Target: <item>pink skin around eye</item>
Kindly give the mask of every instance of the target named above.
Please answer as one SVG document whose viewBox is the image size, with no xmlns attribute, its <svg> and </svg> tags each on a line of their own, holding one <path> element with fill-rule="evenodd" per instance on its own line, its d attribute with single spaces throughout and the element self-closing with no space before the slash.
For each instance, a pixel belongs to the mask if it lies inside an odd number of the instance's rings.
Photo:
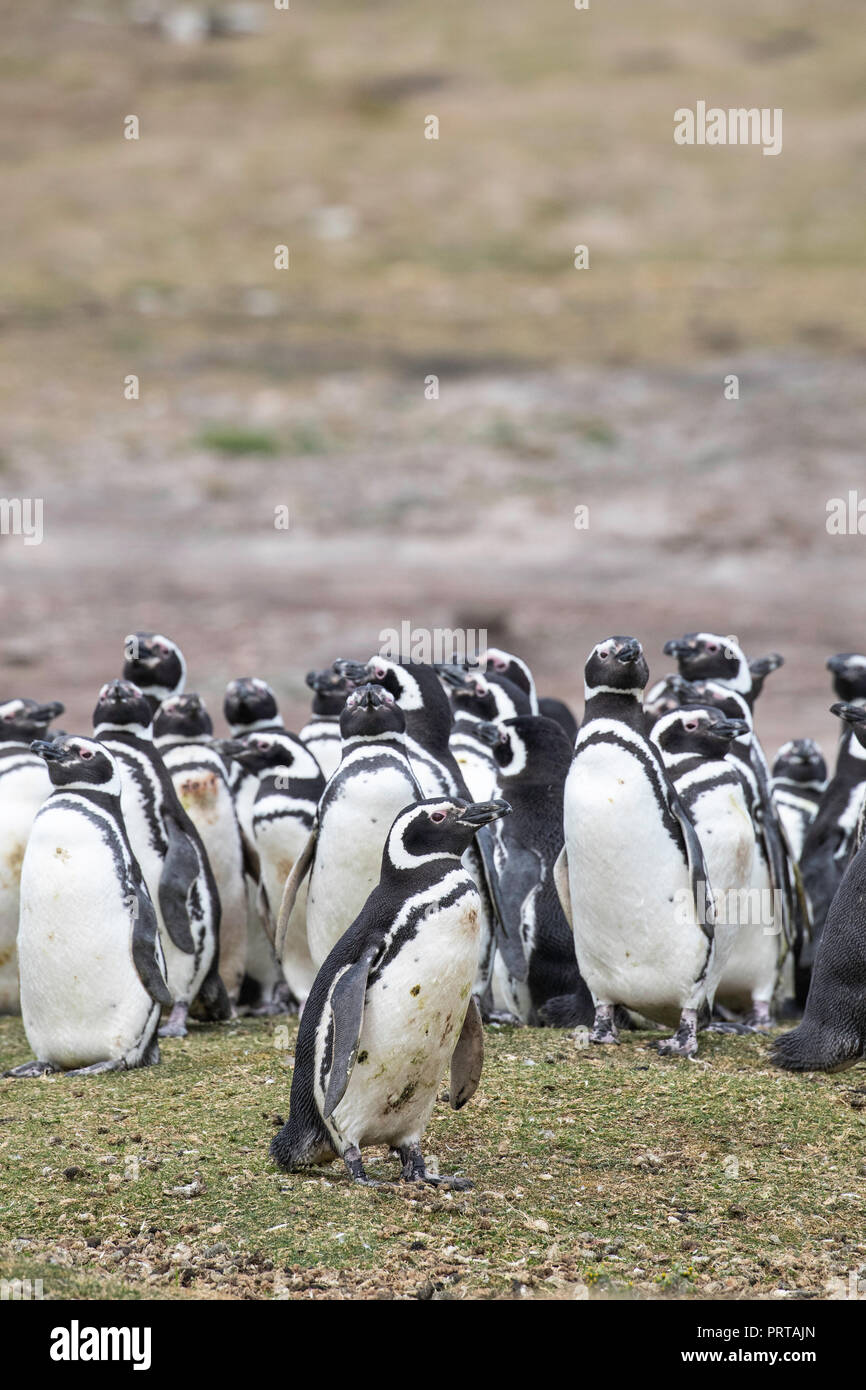
<svg viewBox="0 0 866 1390">
<path fill-rule="evenodd" d="M 718 644 L 714 643 L 708 643 L 706 648 L 708 652 L 712 653 L 716 653 L 719 649 Z"/>
<path fill-rule="evenodd" d="M 495 669 L 501 673 L 507 671 L 507 663 L 501 659 L 496 659 L 494 662 Z"/>
<path fill-rule="evenodd" d="M 442 812 L 436 812 L 431 815 L 431 820 L 435 822 L 442 822 L 445 818 L 445 814 Z"/>
</svg>

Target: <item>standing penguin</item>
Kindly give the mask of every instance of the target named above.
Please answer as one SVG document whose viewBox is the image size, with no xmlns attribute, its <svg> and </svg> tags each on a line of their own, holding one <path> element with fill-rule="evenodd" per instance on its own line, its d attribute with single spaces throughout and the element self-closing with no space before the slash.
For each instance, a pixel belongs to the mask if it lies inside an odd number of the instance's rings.
<svg viewBox="0 0 866 1390">
<path fill-rule="evenodd" d="M 405 738 L 406 718 L 390 692 L 370 682 L 351 691 L 340 719 L 343 752 L 339 767 L 324 787 L 308 845 L 286 885 L 277 938 L 277 957 L 283 958 L 289 921 L 303 877 L 310 873 L 305 919 L 310 955 L 317 969 L 357 916 L 379 879 L 385 839 L 399 811 L 423 798 L 407 754 Z"/>
<path fill-rule="evenodd" d="M 98 741 L 66 736 L 52 742 L 34 741 L 32 750 L 46 760 L 53 790 L 35 819 L 22 866 L 19 944 L 22 1012 L 25 1032 L 37 1059 L 5 1073 L 11 1076 L 35 1076 L 64 1069 L 74 1076 L 143 1066 L 159 1062 L 157 1031 L 161 1006 L 171 1003 L 153 903 L 128 839 L 121 810 L 121 780 L 115 759 Z"/>
<path fill-rule="evenodd" d="M 244 739 L 223 744 L 224 749 L 247 771 L 258 778 L 258 790 L 253 806 L 252 833 L 259 864 L 259 906 L 261 919 L 267 924 L 269 954 L 278 965 L 295 1001 L 304 1003 L 316 975 L 307 940 L 306 911 L 306 887 L 296 897 L 280 959 L 274 948 L 277 920 L 286 883 L 306 847 L 314 824 L 317 808 L 326 782 L 314 755 L 293 733 L 274 731 L 259 731 L 248 734 Z M 273 1012 L 276 1001 L 262 1000 L 259 1012 Z"/>
<path fill-rule="evenodd" d="M 780 747 L 773 762 L 771 787 L 788 840 L 796 860 L 800 860 L 806 835 L 817 814 L 820 802 L 827 785 L 827 769 L 825 760 L 818 745 L 809 738 L 788 741 Z"/>
<path fill-rule="evenodd" d="M 734 741 L 749 736 L 749 724 L 745 719 L 728 717 L 715 707 L 686 706 L 662 716 L 655 724 L 650 738 L 660 749 L 670 781 L 695 826 L 702 847 L 714 894 L 715 959 L 713 963 L 714 989 L 708 983 L 708 998 L 720 990 L 726 967 L 741 931 L 753 931 L 763 923 L 744 922 L 743 906 L 752 883 L 756 838 L 741 767 L 726 755 Z M 775 985 L 775 969 L 770 978 Z"/>
<path fill-rule="evenodd" d="M 802 877 L 809 900 L 812 920 L 812 935 L 815 942 L 820 937 L 830 905 L 838 890 L 854 849 L 859 818 L 866 796 L 866 751 L 851 734 L 852 722 L 846 719 L 843 735 L 839 742 L 835 769 L 821 797 L 817 811 L 806 832 L 800 858 Z M 832 706 L 841 716 L 843 710 L 857 710 L 862 707 L 853 703 Z"/>
<path fill-rule="evenodd" d="M 659 1045 L 661 1053 L 692 1057 L 697 1051 L 697 1031 L 711 1004 L 715 952 L 712 900 L 705 860 L 695 828 L 668 780 L 659 751 L 646 737 L 642 697 L 649 673 L 640 643 L 631 637 L 613 636 L 594 646 L 585 667 L 586 707 L 564 793 L 564 848 L 556 866 L 557 885 L 565 913 L 573 927 L 578 966 L 595 999 L 595 1018 L 591 1042 L 617 1043 L 614 1010 L 617 1003 L 661 1023 L 678 1023 L 676 1034 Z"/>
<path fill-rule="evenodd" d="M 473 669 L 467 670 L 454 664 L 437 666 L 440 677 L 450 692 L 454 721 L 449 744 L 471 795 L 475 800 L 485 800 L 495 796 L 498 785 L 498 767 L 490 743 L 479 731 L 482 723 L 496 723 L 530 712 L 530 702 L 525 693 L 505 678 L 490 680 Z"/>
<path fill-rule="evenodd" d="M 563 913 L 554 878 L 554 866 L 563 848 L 563 793 L 572 758 L 572 745 L 557 721 L 529 714 L 479 726 L 479 734 L 491 747 L 498 770 L 498 790 L 512 808 L 512 814 L 492 825 L 496 874 L 492 881 L 499 916 L 510 936 L 520 942 L 527 964 L 525 980 L 516 980 L 503 969 L 495 974 L 508 991 L 501 1003 L 524 1022 L 536 1026 L 547 1023 L 557 1026 L 592 1025 L 594 1014 L 592 999 L 578 968 L 572 930 Z"/>
<path fill-rule="evenodd" d="M 314 691 L 311 717 L 299 732 L 299 737 L 315 756 L 327 780 L 335 772 L 340 762 L 342 747 L 340 728 L 340 718 L 350 687 L 346 677 L 332 667 L 322 671 L 310 671 L 306 677 L 306 684 Z"/>
<path fill-rule="evenodd" d="M 180 648 L 170 639 L 160 634 L 138 632 L 127 636 L 124 640 L 124 652 L 123 679 L 136 685 L 146 697 L 152 713 L 156 711 L 162 700 L 183 691 L 186 679 L 186 663 Z"/>
<path fill-rule="evenodd" d="M 61 703 L 40 704 L 32 699 L 11 699 L 0 704 L 0 1013 L 17 1013 L 19 1009 L 19 992 L 16 941 L 19 923 L 19 884 L 22 861 L 35 815 L 51 791 L 51 784 L 44 760 L 30 749 L 31 742 L 43 737 L 50 723 L 64 711 Z"/>
<path fill-rule="evenodd" d="M 248 919 L 247 937 L 248 945 L 246 969 L 240 1000 L 244 1010 L 267 1014 L 285 1010 L 290 1002 L 288 990 L 274 952 L 266 916 L 262 913 L 260 893 L 260 869 L 252 824 L 254 804 L 259 790 L 259 780 L 256 773 L 239 761 L 231 759 L 229 777 L 244 848 Z M 285 732 L 274 691 L 263 679 L 255 677 L 233 679 L 227 686 L 223 706 L 224 716 L 235 740 L 251 732 Z"/>
<path fill-rule="evenodd" d="M 189 1007 L 197 1000 L 208 1018 L 225 1019 L 232 1010 L 218 971 L 220 906 L 215 880 L 198 832 L 179 801 L 170 776 L 152 739 L 150 703 L 133 683 L 117 679 L 102 687 L 94 713 L 94 736 L 113 754 L 118 766 L 122 792 L 122 809 L 130 840 L 156 910 L 173 1006 L 168 1022 L 160 1031 L 161 1036 L 185 1036 Z"/>
<path fill-rule="evenodd" d="M 307 1002 L 298 1033 L 288 1121 L 271 1144 L 271 1154 L 280 1166 L 292 1172 L 342 1157 L 354 1181 L 368 1183 L 360 1150 L 364 1146 L 384 1143 L 399 1151 L 403 1180 L 468 1188 L 468 1179 L 428 1176 L 420 1146 L 446 1065 L 451 1067 L 450 1104 L 457 1110 L 476 1092 L 483 1063 L 483 1032 L 472 990 L 478 955 L 480 901 L 475 884 L 460 861 L 478 828 L 507 812 L 507 803 L 470 804 L 460 798 L 434 798 L 403 810 L 392 825 L 382 859 L 380 879 L 361 912 L 324 961 Z"/>
<path fill-rule="evenodd" d="M 237 1005 L 244 973 L 247 949 L 247 908 L 242 841 L 224 760 L 213 741 L 213 723 L 201 697 L 193 692 L 169 697 L 161 702 L 154 719 L 154 741 L 169 772 L 178 797 L 201 837 L 217 886 L 221 910 L 219 936 L 219 972 L 232 1005 Z"/>
</svg>

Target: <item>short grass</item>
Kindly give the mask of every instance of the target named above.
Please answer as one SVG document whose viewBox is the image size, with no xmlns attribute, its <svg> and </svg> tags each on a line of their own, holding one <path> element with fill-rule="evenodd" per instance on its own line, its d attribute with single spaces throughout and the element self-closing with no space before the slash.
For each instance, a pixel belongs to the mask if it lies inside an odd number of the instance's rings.
<svg viewBox="0 0 866 1390">
<path fill-rule="evenodd" d="M 652 1034 L 633 1034 L 613 1050 L 580 1049 L 566 1031 L 490 1029 L 481 1091 L 459 1115 L 439 1102 L 425 1144 L 443 1170 L 470 1175 L 476 1186 L 466 1194 L 395 1185 L 376 1190 L 355 1188 L 339 1165 L 308 1175 L 284 1176 L 268 1160 L 268 1141 L 287 1110 L 296 1022 L 276 1019 L 195 1028 L 187 1040 L 166 1042 L 159 1068 L 87 1080 L 0 1081 L 0 1274 L 42 1280 L 45 1298 L 277 1298 L 725 1297 L 824 1298 L 844 1291 L 851 1271 L 866 1265 L 866 1089 L 862 1067 L 836 1077 L 784 1075 L 768 1066 L 766 1038 L 705 1036 L 697 1063 L 661 1059 L 648 1047 Z M 29 1056 L 20 1020 L 0 1019 L 0 1059 L 10 1066 Z M 396 1164 L 382 1151 L 367 1155 L 370 1174 L 392 1180 Z"/>
</svg>

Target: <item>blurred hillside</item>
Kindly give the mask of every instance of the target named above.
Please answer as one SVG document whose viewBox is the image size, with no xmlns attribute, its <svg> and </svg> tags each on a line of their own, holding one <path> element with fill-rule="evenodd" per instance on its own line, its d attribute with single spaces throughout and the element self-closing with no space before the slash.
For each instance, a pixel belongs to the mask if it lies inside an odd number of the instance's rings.
<svg viewBox="0 0 866 1390">
<path fill-rule="evenodd" d="M 226 677 L 256 671 L 279 684 L 295 725 L 307 704 L 302 672 L 339 654 L 369 655 L 383 626 L 479 626 L 531 657 L 546 687 L 579 702 L 585 648 L 613 628 L 643 637 L 656 672 L 664 638 L 701 625 L 737 632 L 751 651 L 779 647 L 790 662 L 768 685 L 761 709 L 767 743 L 798 733 L 833 738 L 824 656 L 864 645 L 862 538 L 826 535 L 825 501 L 858 485 L 864 428 L 864 28 L 854 0 L 703 3 L 634 0 L 577 13 L 566 0 L 415 3 L 205 5 L 5 2 L 1 92 L 4 175 L 0 493 L 45 498 L 45 543 L 0 536 L 0 677 L 7 692 L 68 699 L 67 727 L 85 727 L 98 683 L 117 671 L 125 631 L 161 627 L 189 650 L 192 684 L 216 701 Z M 755 148 L 677 148 L 672 139 L 674 109 L 706 103 L 784 108 L 784 150 L 776 159 Z M 196 36 L 235 14 L 252 33 Z M 741 400 L 723 400 L 722 380 L 740 374 Z M 590 530 L 574 531 L 575 505 L 590 505 Z M 575 244 L 590 247 L 590 270 L 573 269 Z M 290 531 L 274 531 L 277 505 L 290 507 Z M 276 245 L 290 247 L 290 270 L 274 270 Z M 127 115 L 139 117 L 140 140 L 122 138 Z M 424 400 L 424 379 L 439 376 L 440 399 Z M 140 400 L 123 399 L 129 374 L 140 378 Z M 423 138 L 428 115 L 439 118 L 439 141 Z"/>
</svg>

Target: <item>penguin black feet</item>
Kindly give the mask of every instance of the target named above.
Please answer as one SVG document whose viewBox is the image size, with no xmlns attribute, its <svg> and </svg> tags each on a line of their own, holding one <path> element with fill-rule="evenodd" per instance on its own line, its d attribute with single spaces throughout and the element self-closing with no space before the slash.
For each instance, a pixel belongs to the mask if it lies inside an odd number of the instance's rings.
<svg viewBox="0 0 866 1390">
<path fill-rule="evenodd" d="M 163 1038 L 180 1037 L 185 1037 L 188 1031 L 186 1025 L 189 1008 L 188 1003 L 176 1002 L 172 1008 L 168 1020 L 158 1031 L 158 1036 Z"/>
<path fill-rule="evenodd" d="M 418 1144 L 400 1146 L 399 1153 L 402 1165 L 401 1180 L 407 1182 L 420 1182 L 435 1186 L 441 1186 L 457 1191 L 470 1190 L 474 1185 L 471 1180 L 448 1175 L 433 1176 L 428 1174 L 422 1152 Z"/>
<path fill-rule="evenodd" d="M 50 1062 L 33 1060 L 6 1071 L 2 1073 L 3 1077 L 23 1079 L 24 1078 L 36 1078 L 46 1075 L 57 1073 L 61 1069 Z"/>
<path fill-rule="evenodd" d="M 357 1146 L 351 1146 L 343 1153 L 343 1160 L 354 1182 L 371 1187 L 381 1187 L 382 1184 L 368 1177 L 363 1165 L 360 1150 Z"/>
<path fill-rule="evenodd" d="M 126 1060 L 122 1059 L 107 1060 L 69 1071 L 64 1074 L 71 1077 L 94 1075 L 127 1069 Z"/>
<path fill-rule="evenodd" d="M 595 1011 L 595 1018 L 594 1025 L 590 1034 L 590 1042 L 595 1044 L 604 1045 L 618 1044 L 619 1040 L 618 1032 L 614 1019 L 614 1004 L 597 1004 Z"/>
<path fill-rule="evenodd" d="M 665 1056 L 694 1057 L 698 1052 L 697 1035 L 697 1010 L 683 1009 L 677 1032 L 670 1038 L 659 1042 L 656 1046 L 660 1055 Z"/>
</svg>

